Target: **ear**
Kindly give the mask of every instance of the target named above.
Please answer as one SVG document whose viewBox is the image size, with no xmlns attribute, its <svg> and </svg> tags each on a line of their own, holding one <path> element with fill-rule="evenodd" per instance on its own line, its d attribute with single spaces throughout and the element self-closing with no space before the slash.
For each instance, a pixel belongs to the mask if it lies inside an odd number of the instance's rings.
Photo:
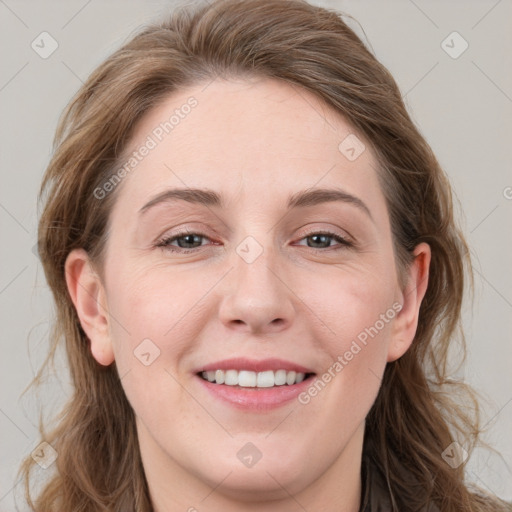
<svg viewBox="0 0 512 512">
<path fill-rule="evenodd" d="M 431 253 L 430 246 L 424 242 L 415 247 L 413 254 L 415 256 L 407 271 L 407 283 L 401 294 L 399 301 L 403 305 L 394 322 L 392 337 L 388 349 L 388 353 L 387 362 L 395 361 L 403 355 L 409 348 L 414 338 L 417 329 L 420 307 L 428 286 L 429 269 L 431 258 Z"/>
<path fill-rule="evenodd" d="M 114 354 L 109 330 L 108 313 L 105 290 L 99 276 L 93 269 L 87 252 L 82 249 L 74 249 L 68 256 L 65 263 L 65 274 L 67 287 L 76 310 L 82 327 L 90 341 L 92 354 L 96 361 L 102 365 L 109 366 L 114 360 Z"/>
</svg>

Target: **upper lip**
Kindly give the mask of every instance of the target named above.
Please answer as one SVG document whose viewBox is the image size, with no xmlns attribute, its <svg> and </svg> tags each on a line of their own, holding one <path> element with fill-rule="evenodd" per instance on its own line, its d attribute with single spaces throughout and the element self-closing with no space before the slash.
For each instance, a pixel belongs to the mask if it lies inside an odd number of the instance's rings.
<svg viewBox="0 0 512 512">
<path fill-rule="evenodd" d="M 290 361 L 276 358 L 272 358 L 261 360 L 256 360 L 239 357 L 219 361 L 207 364 L 196 369 L 193 373 L 199 373 L 202 371 L 229 370 L 245 370 L 257 372 L 262 372 L 268 370 L 276 371 L 282 369 L 289 371 L 294 371 L 304 373 L 314 373 L 313 371 L 303 366 Z"/>
</svg>

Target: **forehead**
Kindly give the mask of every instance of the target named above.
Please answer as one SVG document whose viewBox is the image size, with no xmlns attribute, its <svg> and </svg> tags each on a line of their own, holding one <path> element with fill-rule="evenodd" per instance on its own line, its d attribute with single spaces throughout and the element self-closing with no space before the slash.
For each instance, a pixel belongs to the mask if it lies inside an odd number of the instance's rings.
<svg viewBox="0 0 512 512">
<path fill-rule="evenodd" d="M 235 81 L 219 80 L 190 87 L 170 95 L 145 115 L 138 124 L 125 153 L 126 162 L 134 152 L 143 152 L 122 184 L 122 195 L 132 207 L 142 206 L 142 201 L 168 187 L 204 187 L 221 191 L 227 199 L 236 197 L 258 202 L 292 194 L 298 190 L 314 187 L 341 186 L 350 193 L 369 196 L 379 193 L 376 171 L 377 163 L 371 150 L 361 135 L 356 133 L 343 117 L 307 91 L 280 81 L 265 79 L 245 79 Z M 143 146 L 150 147 L 145 151 L 140 151 Z"/>
</svg>

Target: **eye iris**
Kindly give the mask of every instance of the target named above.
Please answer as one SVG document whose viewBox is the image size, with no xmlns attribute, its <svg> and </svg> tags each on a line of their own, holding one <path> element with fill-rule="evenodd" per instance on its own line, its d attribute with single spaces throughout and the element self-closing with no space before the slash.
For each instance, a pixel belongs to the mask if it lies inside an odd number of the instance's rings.
<svg viewBox="0 0 512 512">
<path fill-rule="evenodd" d="M 183 248 L 189 248 L 186 244 L 194 244 L 194 237 L 196 240 L 196 242 L 199 241 L 199 245 L 201 245 L 200 242 L 201 236 L 193 234 L 187 234 L 182 236 L 177 239 L 178 243 L 178 246 Z M 185 239 L 187 239 L 186 243 L 185 241 L 185 247 L 183 246 L 184 245 L 180 242 Z"/>
<path fill-rule="evenodd" d="M 308 238 L 312 239 L 314 244 L 316 244 L 318 239 L 321 238 L 325 240 L 326 238 L 327 240 L 327 246 L 329 245 L 328 243 L 330 238 L 332 238 L 328 235 L 320 234 L 314 234 L 316 235 L 312 235 Z M 322 244 L 322 242 L 319 243 Z"/>
</svg>

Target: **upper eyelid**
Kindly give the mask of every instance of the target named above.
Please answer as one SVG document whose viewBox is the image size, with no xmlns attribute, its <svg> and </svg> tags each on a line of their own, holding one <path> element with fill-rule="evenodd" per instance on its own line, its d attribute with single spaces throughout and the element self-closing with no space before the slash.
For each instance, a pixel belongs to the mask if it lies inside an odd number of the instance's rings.
<svg viewBox="0 0 512 512">
<path fill-rule="evenodd" d="M 300 236 L 300 239 L 315 234 L 320 234 L 324 233 L 330 236 L 339 236 L 339 237 L 350 241 L 355 242 L 355 238 L 346 230 L 339 228 L 337 230 L 333 228 L 310 228 L 305 232 L 301 232 Z"/>
<path fill-rule="evenodd" d="M 300 236 L 307 236 L 321 232 L 325 232 L 342 237 L 354 239 L 350 232 L 345 229 L 338 227 L 317 227 L 309 228 L 306 232 L 302 232 L 303 225 L 297 229 L 303 234 Z M 165 233 L 169 230 L 165 230 L 164 234 L 158 237 L 160 239 L 165 238 L 170 238 L 178 236 L 182 236 L 185 234 L 196 234 L 211 238 L 207 233 L 211 230 L 200 227 L 188 227 L 186 226 L 182 228 L 178 228 L 178 232 L 166 236 Z M 310 224 L 319 224 L 323 222 L 317 222 L 315 223 L 307 223 Z M 232 232 L 231 228 L 228 232 Z M 341 233 L 337 232 L 341 230 Z M 217 235 L 213 235 L 214 238 Z"/>
<path fill-rule="evenodd" d="M 184 229 L 183 231 L 179 231 L 168 235 L 163 235 L 158 239 L 173 239 L 192 234 L 201 236 L 205 238 L 212 239 L 205 231 L 189 229 Z M 311 229 L 306 232 L 301 234 L 300 237 L 302 238 L 316 234 L 323 234 L 331 236 L 339 236 L 343 238 L 352 238 L 350 234 L 349 234 L 344 230 L 347 236 L 339 233 L 334 230 L 328 229 L 316 228 L 318 229 Z"/>
</svg>

